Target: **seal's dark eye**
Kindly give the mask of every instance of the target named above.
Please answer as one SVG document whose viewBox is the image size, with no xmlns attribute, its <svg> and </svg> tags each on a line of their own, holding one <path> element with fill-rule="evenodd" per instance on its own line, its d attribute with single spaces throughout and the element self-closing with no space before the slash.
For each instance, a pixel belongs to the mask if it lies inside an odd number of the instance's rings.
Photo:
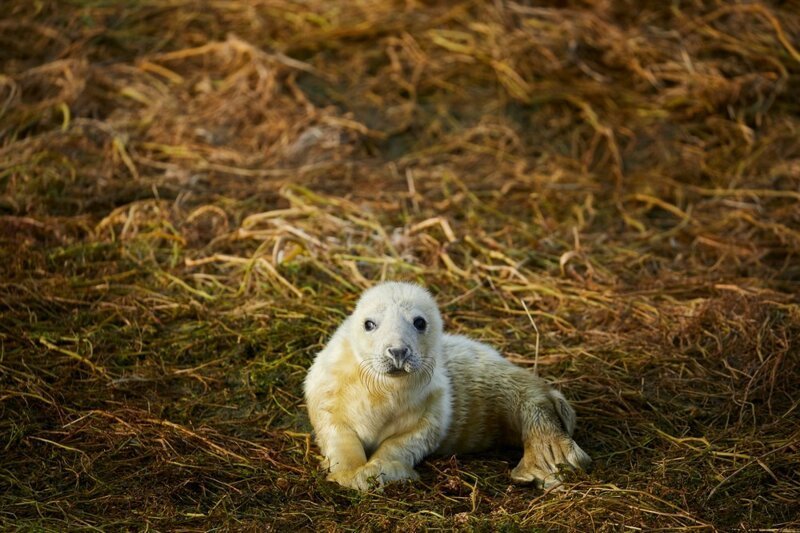
<svg viewBox="0 0 800 533">
<path fill-rule="evenodd" d="M 366 331 L 373 331 L 376 327 L 376 323 L 370 320 L 366 320 L 364 324 L 364 327 Z"/>
<path fill-rule="evenodd" d="M 426 329 L 427 323 L 422 317 L 416 317 L 413 322 L 414 327 L 420 332 L 424 331 Z"/>
</svg>

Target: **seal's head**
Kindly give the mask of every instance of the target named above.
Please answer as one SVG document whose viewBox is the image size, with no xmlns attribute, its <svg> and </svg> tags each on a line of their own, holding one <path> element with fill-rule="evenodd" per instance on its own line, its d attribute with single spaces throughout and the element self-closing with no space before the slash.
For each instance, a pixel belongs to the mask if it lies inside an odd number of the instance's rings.
<svg viewBox="0 0 800 533">
<path fill-rule="evenodd" d="M 426 374 L 429 378 L 441 352 L 442 320 L 435 301 L 427 291 L 417 285 L 401 282 L 386 282 L 372 287 L 363 293 L 351 317 L 353 347 L 363 369 L 377 376 L 400 377 L 416 374 Z"/>
</svg>

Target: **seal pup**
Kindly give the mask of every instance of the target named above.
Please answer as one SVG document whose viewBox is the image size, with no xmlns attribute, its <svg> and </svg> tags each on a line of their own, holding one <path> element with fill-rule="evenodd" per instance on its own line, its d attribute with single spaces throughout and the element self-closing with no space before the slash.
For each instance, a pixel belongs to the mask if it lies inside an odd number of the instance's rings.
<svg viewBox="0 0 800 533">
<path fill-rule="evenodd" d="M 413 467 L 427 455 L 477 452 L 501 443 L 521 447 L 525 452 L 520 462 L 511 472 L 511 479 L 520 483 L 532 482 L 546 488 L 559 484 L 558 464 L 582 470 L 592 461 L 572 438 L 576 416 L 565 397 L 531 372 L 510 363 L 489 346 L 466 337 L 444 333 L 440 313 L 431 293 L 417 285 L 401 282 L 384 282 L 364 291 L 352 314 L 346 318 L 311 365 L 304 383 L 305 398 L 316 440 L 324 457 L 322 466 L 329 470 L 328 479 L 350 488 L 365 490 L 394 481 L 419 479 Z"/>
</svg>

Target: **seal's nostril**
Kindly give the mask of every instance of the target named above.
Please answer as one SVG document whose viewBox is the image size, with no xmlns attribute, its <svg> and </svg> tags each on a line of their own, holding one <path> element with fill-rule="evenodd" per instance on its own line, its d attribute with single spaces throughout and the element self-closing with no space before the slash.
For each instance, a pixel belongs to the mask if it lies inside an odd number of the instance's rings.
<svg viewBox="0 0 800 533">
<path fill-rule="evenodd" d="M 396 359 L 405 359 L 408 355 L 408 348 L 404 347 L 400 348 L 389 348 L 389 354 Z"/>
<path fill-rule="evenodd" d="M 405 360 L 409 356 L 409 351 L 407 347 L 401 347 L 397 348 L 388 348 L 388 351 L 391 356 L 396 362 L 400 366 Z"/>
</svg>

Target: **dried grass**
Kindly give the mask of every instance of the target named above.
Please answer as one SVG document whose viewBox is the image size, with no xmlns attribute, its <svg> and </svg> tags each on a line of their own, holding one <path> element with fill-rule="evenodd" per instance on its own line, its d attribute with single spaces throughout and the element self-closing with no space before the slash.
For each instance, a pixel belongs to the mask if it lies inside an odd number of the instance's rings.
<svg viewBox="0 0 800 533">
<path fill-rule="evenodd" d="M 469 530 L 800 529 L 800 427 L 798 423 L 800 295 L 800 17 L 797 3 L 566 1 L 531 7 L 525 3 L 464 1 L 444 3 L 230 1 L 197 3 L 183 0 L 31 2 L 9 0 L 0 21 L 0 430 L 0 528 L 14 530 L 465 529 Z M 304 370 L 363 288 L 380 279 L 419 280 L 438 294 L 449 328 L 490 341 L 518 364 L 534 366 L 561 386 L 580 412 L 578 440 L 596 460 L 592 473 L 572 476 L 568 492 L 548 493 L 509 485 L 507 470 L 516 452 L 427 460 L 420 468 L 423 482 L 368 495 L 353 494 L 323 481 L 300 397 Z"/>
</svg>

